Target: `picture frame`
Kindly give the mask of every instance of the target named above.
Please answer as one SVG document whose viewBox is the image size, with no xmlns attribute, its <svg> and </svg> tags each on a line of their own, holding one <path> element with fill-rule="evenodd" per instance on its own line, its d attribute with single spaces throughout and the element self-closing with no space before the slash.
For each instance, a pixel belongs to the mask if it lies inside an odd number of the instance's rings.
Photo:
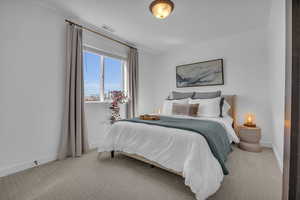
<svg viewBox="0 0 300 200">
<path fill-rule="evenodd" d="M 224 79 L 223 62 L 223 58 L 219 59 L 217 59 L 194 63 L 176 66 L 176 84 L 177 88 L 191 87 L 210 86 L 220 85 L 224 85 Z"/>
</svg>

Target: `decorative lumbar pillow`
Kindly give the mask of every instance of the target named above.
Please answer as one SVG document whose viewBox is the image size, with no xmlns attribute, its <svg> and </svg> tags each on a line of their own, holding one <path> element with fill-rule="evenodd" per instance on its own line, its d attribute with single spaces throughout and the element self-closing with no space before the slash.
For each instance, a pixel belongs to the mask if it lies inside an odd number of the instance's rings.
<svg viewBox="0 0 300 200">
<path fill-rule="evenodd" d="M 192 99 L 210 99 L 218 97 L 222 96 L 221 95 L 221 91 L 217 91 L 213 92 L 195 92 L 193 96 L 192 95 Z"/>
<path fill-rule="evenodd" d="M 175 115 L 183 115 L 196 117 L 198 112 L 199 104 L 183 104 L 173 103 L 172 108 L 172 114 Z"/>
<path fill-rule="evenodd" d="M 191 104 L 183 104 L 173 103 L 172 108 L 172 114 L 175 115 L 189 115 L 190 105 Z"/>
<path fill-rule="evenodd" d="M 168 98 L 170 100 L 175 100 L 184 99 L 191 98 L 194 94 L 194 92 L 180 92 L 172 91 Z"/>
<path fill-rule="evenodd" d="M 187 99 L 183 99 L 179 100 L 165 100 L 163 105 L 162 114 L 165 115 L 172 115 L 172 108 L 174 103 L 181 104 L 187 104 L 189 100 Z"/>
<path fill-rule="evenodd" d="M 198 114 L 199 104 L 190 104 L 190 109 L 189 116 L 197 117 Z"/>
<path fill-rule="evenodd" d="M 211 99 L 190 99 L 189 102 L 191 104 L 199 104 L 199 106 L 197 116 L 200 117 L 219 117 L 220 115 L 220 102 L 221 98 L 219 97 Z"/>
</svg>

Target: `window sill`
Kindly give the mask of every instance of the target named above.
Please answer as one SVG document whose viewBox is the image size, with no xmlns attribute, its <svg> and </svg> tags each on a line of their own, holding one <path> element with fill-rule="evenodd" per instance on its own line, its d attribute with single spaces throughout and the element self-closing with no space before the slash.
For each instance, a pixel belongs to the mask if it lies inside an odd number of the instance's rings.
<svg viewBox="0 0 300 200">
<path fill-rule="evenodd" d="M 88 104 L 110 104 L 113 102 L 108 100 L 106 101 L 86 101 L 83 103 Z M 123 103 L 123 104 L 127 104 L 127 102 Z M 121 105 L 122 105 L 122 104 L 118 104 Z"/>
<path fill-rule="evenodd" d="M 112 102 L 110 101 L 85 101 L 85 104 L 109 104 Z"/>
</svg>

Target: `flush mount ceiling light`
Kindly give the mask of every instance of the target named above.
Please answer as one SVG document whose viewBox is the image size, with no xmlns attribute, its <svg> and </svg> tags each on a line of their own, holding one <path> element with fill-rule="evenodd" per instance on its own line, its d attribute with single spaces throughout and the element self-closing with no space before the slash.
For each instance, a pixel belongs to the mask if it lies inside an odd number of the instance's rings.
<svg viewBox="0 0 300 200">
<path fill-rule="evenodd" d="M 169 16 L 173 10 L 174 8 L 174 3 L 170 0 L 155 0 L 150 4 L 149 8 L 152 13 L 155 17 L 159 19 L 163 19 Z"/>
</svg>

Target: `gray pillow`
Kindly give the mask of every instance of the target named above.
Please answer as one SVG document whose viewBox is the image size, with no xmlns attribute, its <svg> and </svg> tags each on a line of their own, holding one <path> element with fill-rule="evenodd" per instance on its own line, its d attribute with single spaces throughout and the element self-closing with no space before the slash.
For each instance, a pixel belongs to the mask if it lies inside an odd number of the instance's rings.
<svg viewBox="0 0 300 200">
<path fill-rule="evenodd" d="M 192 98 L 192 97 L 194 94 L 194 92 L 181 92 L 171 91 L 173 92 L 169 95 L 168 99 L 171 100 L 176 100 L 188 98 Z"/>
<path fill-rule="evenodd" d="M 221 96 L 221 91 L 216 91 L 214 92 L 195 92 L 193 96 L 192 95 L 192 99 L 209 99 L 219 97 Z"/>
</svg>

